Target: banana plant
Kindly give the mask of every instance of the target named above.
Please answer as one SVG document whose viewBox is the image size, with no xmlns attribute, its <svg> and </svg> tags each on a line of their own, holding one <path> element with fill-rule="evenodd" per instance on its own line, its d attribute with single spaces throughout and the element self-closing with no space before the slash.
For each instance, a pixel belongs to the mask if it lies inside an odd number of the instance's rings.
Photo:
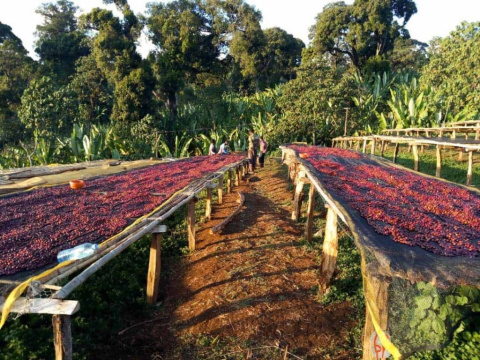
<svg viewBox="0 0 480 360">
<path fill-rule="evenodd" d="M 161 157 L 172 157 L 176 158 L 189 157 L 190 155 L 189 149 L 190 145 L 193 140 L 193 137 L 188 136 L 187 133 L 183 133 L 180 137 L 177 134 L 175 137 L 174 146 L 171 150 L 168 144 L 166 138 L 162 135 L 158 141 L 159 146 L 158 147 L 158 151 Z"/>
</svg>

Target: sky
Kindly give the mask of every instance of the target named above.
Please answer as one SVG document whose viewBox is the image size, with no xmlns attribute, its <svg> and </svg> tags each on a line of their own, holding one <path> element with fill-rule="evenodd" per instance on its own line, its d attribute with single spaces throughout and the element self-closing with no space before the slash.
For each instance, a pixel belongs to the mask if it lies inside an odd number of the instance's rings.
<svg viewBox="0 0 480 360">
<path fill-rule="evenodd" d="M 480 21 L 480 0 L 416 0 L 418 12 L 410 20 L 407 27 L 412 38 L 427 43 L 434 37 L 445 37 L 463 21 Z M 263 17 L 262 28 L 279 27 L 308 44 L 308 37 L 309 29 L 315 22 L 315 18 L 327 3 L 332 2 L 327 0 L 245 0 L 250 4 L 254 6 L 262 12 Z M 35 0 L 15 0 L 11 2 L 7 0 L 0 0 L 0 21 L 12 27 L 13 33 L 22 40 L 25 47 L 35 59 L 36 57 L 33 49 L 34 35 L 37 25 L 41 23 L 43 19 L 34 11 L 43 3 L 57 1 Z M 88 12 L 95 7 L 106 7 L 101 0 L 72 0 L 84 12 Z M 147 3 L 154 0 L 127 0 L 135 13 L 144 13 Z M 151 47 L 146 43 L 144 35 L 139 51 L 144 57 Z M 354 0 L 345 0 L 348 5 Z M 111 5 L 109 8 L 114 9 Z"/>
</svg>

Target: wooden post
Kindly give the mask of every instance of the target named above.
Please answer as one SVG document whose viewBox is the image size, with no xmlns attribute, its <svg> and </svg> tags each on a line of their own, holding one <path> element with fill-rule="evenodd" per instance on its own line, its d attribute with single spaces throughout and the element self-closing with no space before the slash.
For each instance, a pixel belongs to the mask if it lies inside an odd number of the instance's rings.
<svg viewBox="0 0 480 360">
<path fill-rule="evenodd" d="M 321 272 L 322 279 L 321 281 L 324 292 L 328 288 L 334 273 L 336 265 L 338 250 L 337 218 L 337 215 L 331 207 L 327 207 L 327 213 L 325 234 L 322 251 Z"/>
<path fill-rule="evenodd" d="M 71 326 L 71 317 L 68 315 L 52 315 L 52 321 L 54 336 L 55 360 L 71 360 L 73 357 L 72 339 Z"/>
<path fill-rule="evenodd" d="M 384 279 L 380 277 L 377 277 L 367 271 L 364 275 L 364 289 L 366 301 L 368 303 L 366 311 L 366 318 L 363 336 L 363 360 L 369 360 L 377 358 L 375 352 L 372 352 L 371 339 L 375 331 L 375 330 L 372 320 L 372 312 L 378 324 L 383 331 L 386 331 L 388 323 L 388 291 L 389 283 Z"/>
<path fill-rule="evenodd" d="M 208 187 L 206 189 L 207 193 L 206 200 L 206 206 L 205 215 L 206 219 L 211 220 L 212 204 L 211 206 L 212 194 L 212 188 Z"/>
<path fill-rule="evenodd" d="M 419 171 L 419 160 L 418 151 L 418 147 L 415 143 L 413 146 L 412 144 L 412 149 L 414 161 L 414 169 L 415 171 Z"/>
<path fill-rule="evenodd" d="M 375 153 L 376 140 L 373 138 L 372 137 L 371 146 L 371 154 L 374 155 Z"/>
<path fill-rule="evenodd" d="M 480 131 L 477 129 L 476 128 L 475 135 L 475 140 L 479 140 L 480 138 Z"/>
<path fill-rule="evenodd" d="M 187 226 L 188 228 L 188 236 L 189 250 L 194 252 L 195 248 L 195 206 L 196 200 L 194 197 L 188 204 Z"/>
<path fill-rule="evenodd" d="M 367 139 L 364 139 L 363 142 L 363 147 L 362 152 L 365 153 L 366 153 Z"/>
<path fill-rule="evenodd" d="M 151 305 L 155 304 L 158 296 L 158 292 L 159 288 L 161 271 L 161 250 L 163 237 L 162 233 L 153 233 L 151 241 L 148 273 L 147 280 L 147 302 Z"/>
<path fill-rule="evenodd" d="M 399 143 L 397 143 L 399 142 L 395 143 L 395 145 L 393 157 L 393 163 L 396 163 L 397 161 L 398 154 L 399 148 Z"/>
<path fill-rule="evenodd" d="M 227 193 L 231 193 L 232 189 L 232 170 L 228 170 L 227 185 Z"/>
<path fill-rule="evenodd" d="M 292 220 L 297 221 L 298 221 L 300 215 L 302 199 L 302 195 L 304 184 L 304 179 L 303 177 L 299 177 L 295 190 L 294 198 L 293 203 Z"/>
<path fill-rule="evenodd" d="M 458 161 L 461 162 L 463 161 L 463 149 L 460 149 L 459 152 Z"/>
<path fill-rule="evenodd" d="M 473 151 L 469 151 L 468 154 L 468 163 L 467 176 L 467 180 L 466 184 L 469 185 L 471 185 L 472 176 L 473 172 Z"/>
<path fill-rule="evenodd" d="M 381 142 L 381 157 L 384 157 L 385 143 L 385 142 L 383 139 Z"/>
<path fill-rule="evenodd" d="M 235 174 L 235 186 L 237 186 L 238 187 L 240 183 L 240 168 L 238 167 L 236 167 Z"/>
<path fill-rule="evenodd" d="M 309 191 L 309 196 L 307 210 L 307 217 L 306 232 L 306 236 L 308 242 L 312 241 L 313 235 L 313 222 L 314 218 L 315 196 L 315 188 L 313 184 L 310 184 Z"/>
<path fill-rule="evenodd" d="M 437 145 L 436 150 L 436 175 L 434 176 L 439 177 L 441 176 L 442 158 L 442 150 L 440 145 Z"/>
<path fill-rule="evenodd" d="M 218 204 L 223 204 L 223 186 L 224 176 L 223 174 L 219 177 L 218 186 Z"/>
</svg>

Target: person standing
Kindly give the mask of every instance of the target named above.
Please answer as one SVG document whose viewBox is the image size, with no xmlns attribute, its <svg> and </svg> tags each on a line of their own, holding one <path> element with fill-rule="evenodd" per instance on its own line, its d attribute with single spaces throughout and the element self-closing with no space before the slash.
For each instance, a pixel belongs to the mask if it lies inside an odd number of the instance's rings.
<svg viewBox="0 0 480 360">
<path fill-rule="evenodd" d="M 260 141 L 259 139 L 260 145 L 260 151 L 259 160 L 260 168 L 263 168 L 264 166 L 265 157 L 267 150 L 268 143 L 264 140 L 262 136 L 260 136 Z"/>
<path fill-rule="evenodd" d="M 252 128 L 250 128 L 249 131 L 249 135 L 248 139 L 249 143 L 249 150 L 252 149 L 253 151 L 251 155 L 252 155 L 251 161 L 253 166 L 253 171 L 255 170 L 256 166 L 257 159 L 258 153 L 260 149 L 260 144 L 259 140 L 258 135 L 255 134 Z"/>
<path fill-rule="evenodd" d="M 217 151 L 214 140 L 212 138 L 210 144 L 209 148 L 209 152 L 208 155 L 214 155 L 218 152 Z"/>
<path fill-rule="evenodd" d="M 229 154 L 229 149 L 228 144 L 229 146 L 229 142 L 230 141 L 226 140 L 221 144 L 218 154 Z"/>
</svg>

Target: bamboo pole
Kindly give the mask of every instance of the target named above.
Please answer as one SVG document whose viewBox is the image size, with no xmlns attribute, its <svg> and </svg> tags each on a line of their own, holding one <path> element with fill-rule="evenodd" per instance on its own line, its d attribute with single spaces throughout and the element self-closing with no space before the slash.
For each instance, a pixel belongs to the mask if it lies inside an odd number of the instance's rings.
<svg viewBox="0 0 480 360">
<path fill-rule="evenodd" d="M 383 157 L 384 157 L 385 146 L 385 142 L 383 139 L 381 142 L 381 152 L 380 156 Z"/>
<path fill-rule="evenodd" d="M 442 158 L 442 150 L 440 145 L 437 145 L 436 148 L 436 177 L 441 177 Z"/>
<path fill-rule="evenodd" d="M 373 155 L 375 154 L 375 150 L 376 142 L 375 138 L 372 138 L 371 143 L 371 154 Z"/>
<path fill-rule="evenodd" d="M 324 292 L 329 286 L 332 278 L 336 267 L 336 265 L 338 250 L 337 215 L 333 209 L 328 206 L 327 211 L 327 216 L 325 234 L 322 251 L 321 271 L 322 279 L 322 285 Z"/>
<path fill-rule="evenodd" d="M 471 185 L 473 170 L 473 151 L 469 151 L 468 154 L 468 164 L 467 175 L 467 179 L 466 183 L 467 185 Z"/>
<path fill-rule="evenodd" d="M 367 140 L 365 137 L 363 140 L 363 145 L 362 152 L 365 153 L 366 153 Z"/>
<path fill-rule="evenodd" d="M 315 188 L 313 184 L 310 184 L 309 189 L 309 196 L 307 210 L 306 236 L 308 242 L 312 241 L 313 235 L 314 210 L 315 204 Z"/>
<path fill-rule="evenodd" d="M 236 167 L 235 174 L 235 186 L 237 186 L 237 188 L 240 184 L 240 176 L 241 178 L 240 172 L 240 168 L 238 167 Z"/>
<path fill-rule="evenodd" d="M 418 146 L 415 144 L 413 144 L 412 147 L 413 156 L 414 160 L 414 169 L 415 171 L 419 171 L 419 161 L 418 150 Z"/>
<path fill-rule="evenodd" d="M 72 340 L 71 325 L 71 319 L 69 315 L 52 315 L 52 321 L 54 337 L 55 360 L 72 360 L 73 356 Z"/>
<path fill-rule="evenodd" d="M 193 198 L 188 204 L 187 226 L 188 230 L 188 236 L 189 250 L 191 251 L 195 251 L 196 244 L 195 243 L 195 201 Z"/>
<path fill-rule="evenodd" d="M 156 303 L 159 288 L 161 271 L 161 250 L 163 237 L 162 233 L 156 233 L 152 235 L 150 250 L 149 265 L 147 279 L 147 302 L 152 305 Z"/>
</svg>

